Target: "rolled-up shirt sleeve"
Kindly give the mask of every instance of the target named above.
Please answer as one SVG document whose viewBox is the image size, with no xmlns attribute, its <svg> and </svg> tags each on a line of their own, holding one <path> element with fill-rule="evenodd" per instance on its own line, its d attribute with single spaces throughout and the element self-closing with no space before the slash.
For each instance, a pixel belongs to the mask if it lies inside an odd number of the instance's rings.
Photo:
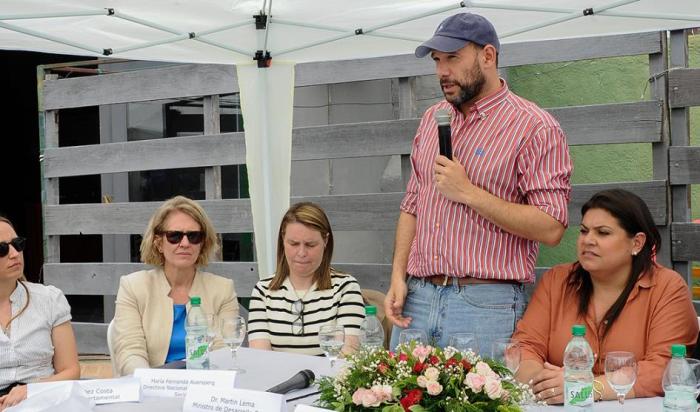
<svg viewBox="0 0 700 412">
<path fill-rule="evenodd" d="M 524 195 L 528 204 L 533 205 L 554 218 L 565 226 L 568 226 L 568 202 L 570 197 L 571 185 L 572 162 L 569 153 L 565 134 L 559 126 L 544 126 L 537 129 L 526 143 L 520 155 L 519 162 L 519 189 Z"/>
</svg>

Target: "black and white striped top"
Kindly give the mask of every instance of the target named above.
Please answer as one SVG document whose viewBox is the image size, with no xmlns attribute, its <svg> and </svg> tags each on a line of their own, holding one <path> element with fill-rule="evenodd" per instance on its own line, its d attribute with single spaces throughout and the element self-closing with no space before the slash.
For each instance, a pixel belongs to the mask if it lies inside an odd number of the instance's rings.
<svg viewBox="0 0 700 412">
<path fill-rule="evenodd" d="M 355 278 L 349 275 L 332 272 L 332 288 L 327 290 L 317 290 L 315 283 L 305 296 L 302 292 L 304 306 L 303 317 L 304 329 L 302 334 L 293 334 L 292 324 L 297 317 L 292 310 L 292 304 L 299 299 L 287 277 L 280 289 L 273 291 L 268 290 L 273 277 L 259 281 L 252 291 L 249 311 L 248 340 L 266 339 L 270 341 L 273 350 L 315 355 L 323 355 L 319 346 L 318 333 L 321 325 L 334 321 L 345 326 L 345 335 L 358 335 L 364 316 L 364 305 L 359 284 Z"/>
</svg>

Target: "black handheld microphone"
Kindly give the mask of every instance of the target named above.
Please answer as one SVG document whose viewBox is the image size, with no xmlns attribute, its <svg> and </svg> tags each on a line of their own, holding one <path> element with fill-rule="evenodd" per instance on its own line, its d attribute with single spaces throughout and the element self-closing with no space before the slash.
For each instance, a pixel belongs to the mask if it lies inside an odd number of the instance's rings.
<svg viewBox="0 0 700 412">
<path fill-rule="evenodd" d="M 269 392 L 279 394 L 285 394 L 293 390 L 308 388 L 314 381 L 315 377 L 314 373 L 310 370 L 306 369 L 299 372 L 287 380 L 267 390 Z"/>
<path fill-rule="evenodd" d="M 446 109 L 440 109 L 433 113 L 438 126 L 439 153 L 452 161 L 451 129 L 450 120 L 451 122 L 451 113 Z"/>
</svg>

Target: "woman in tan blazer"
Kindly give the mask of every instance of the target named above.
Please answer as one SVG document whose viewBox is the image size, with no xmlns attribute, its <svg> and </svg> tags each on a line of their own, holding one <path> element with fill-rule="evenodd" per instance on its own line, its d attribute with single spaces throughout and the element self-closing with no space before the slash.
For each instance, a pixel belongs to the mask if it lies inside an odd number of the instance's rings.
<svg viewBox="0 0 700 412">
<path fill-rule="evenodd" d="M 192 295 L 201 297 L 203 311 L 217 316 L 238 314 L 237 298 L 232 280 L 197 269 L 208 264 L 209 257 L 218 247 L 217 236 L 209 219 L 199 204 L 185 197 L 177 196 L 165 202 L 153 215 L 144 234 L 140 249 L 142 261 L 156 268 L 137 272 L 121 277 L 111 338 L 114 355 L 113 364 L 118 374 L 125 375 L 133 373 L 134 369 L 159 366 L 184 355 L 184 318 L 189 310 L 189 300 Z"/>
</svg>

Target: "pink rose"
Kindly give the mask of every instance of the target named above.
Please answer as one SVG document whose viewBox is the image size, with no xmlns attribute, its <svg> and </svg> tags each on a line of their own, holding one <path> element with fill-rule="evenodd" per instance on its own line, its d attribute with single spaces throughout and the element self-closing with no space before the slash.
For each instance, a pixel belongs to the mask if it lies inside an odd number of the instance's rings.
<svg viewBox="0 0 700 412">
<path fill-rule="evenodd" d="M 391 401 L 393 398 L 393 391 L 391 385 L 375 385 L 370 389 L 375 395 L 380 403 L 387 401 Z"/>
<path fill-rule="evenodd" d="M 421 363 L 425 361 L 425 360 L 432 352 L 433 348 L 430 346 L 417 345 L 414 349 L 412 353 L 414 357 L 418 358 Z"/>
<path fill-rule="evenodd" d="M 434 367 L 430 367 L 425 370 L 424 374 L 427 379 L 433 381 L 437 381 L 439 376 L 439 370 Z"/>
<path fill-rule="evenodd" d="M 381 402 L 372 390 L 363 388 L 359 388 L 353 393 L 352 397 L 353 403 L 357 405 L 361 405 L 364 407 L 375 407 L 379 406 Z"/>
<path fill-rule="evenodd" d="M 417 379 L 417 385 L 422 388 L 424 388 L 427 386 L 428 380 L 424 375 L 420 375 Z"/>
<path fill-rule="evenodd" d="M 468 386 L 472 391 L 476 392 L 480 392 L 485 382 L 485 378 L 478 374 L 472 372 L 468 372 L 463 383 Z"/>
<path fill-rule="evenodd" d="M 476 363 L 475 370 L 476 368 L 476 373 L 487 378 L 489 378 L 498 379 L 498 375 L 493 371 L 487 363 L 481 361 Z"/>
<path fill-rule="evenodd" d="M 496 399 L 500 398 L 503 393 L 503 388 L 502 388 L 500 380 L 489 377 L 487 377 L 484 386 L 484 390 L 489 398 Z"/>
<path fill-rule="evenodd" d="M 429 381 L 427 384 L 426 388 L 429 395 L 435 396 L 441 393 L 443 389 L 442 385 L 436 381 Z"/>
</svg>

